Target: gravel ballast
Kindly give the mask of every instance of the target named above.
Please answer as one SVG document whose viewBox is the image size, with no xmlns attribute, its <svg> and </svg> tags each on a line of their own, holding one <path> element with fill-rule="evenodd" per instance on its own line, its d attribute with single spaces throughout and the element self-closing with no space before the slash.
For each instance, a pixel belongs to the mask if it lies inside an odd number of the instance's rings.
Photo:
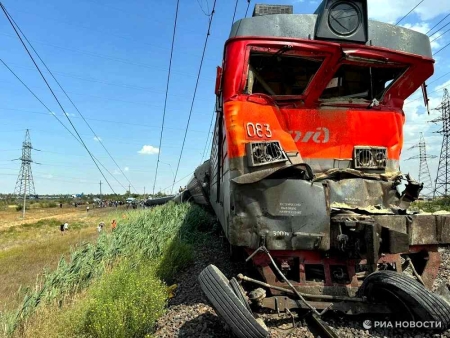
<svg viewBox="0 0 450 338">
<path fill-rule="evenodd" d="M 232 263 L 229 258 L 226 241 L 212 234 L 209 240 L 196 248 L 194 263 L 181 273 L 176 282 L 178 286 L 175 291 L 175 295 L 169 302 L 169 308 L 165 315 L 158 320 L 154 337 L 219 337 L 233 337 L 232 333 L 226 323 L 219 318 L 202 292 L 197 278 L 201 271 L 209 264 L 214 264 L 229 278 L 240 273 L 250 273 L 244 263 Z M 375 329 L 365 330 L 362 325 L 363 319 L 351 320 L 347 317 L 340 317 L 336 315 L 330 315 L 324 319 L 339 337 L 347 338 L 354 337 L 374 337 L 378 338 L 391 337 L 413 338 L 426 337 L 450 337 L 450 330 L 442 333 L 401 329 Z M 293 328 L 292 317 L 284 314 L 281 319 L 269 314 L 261 314 L 270 330 L 270 337 L 274 338 L 297 337 L 311 338 L 315 336 L 304 322 L 294 312 L 296 327 Z M 442 283 L 450 283 L 450 250 L 441 248 L 442 260 L 438 276 L 433 288 L 434 290 Z"/>
</svg>

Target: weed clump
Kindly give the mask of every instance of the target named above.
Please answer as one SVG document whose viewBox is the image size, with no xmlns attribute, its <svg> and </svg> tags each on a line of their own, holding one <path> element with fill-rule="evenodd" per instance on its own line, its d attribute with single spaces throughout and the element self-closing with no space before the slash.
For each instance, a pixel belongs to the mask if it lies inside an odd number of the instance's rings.
<svg viewBox="0 0 450 338">
<path fill-rule="evenodd" d="M 126 261 L 112 271 L 94 285 L 88 294 L 88 299 L 84 317 L 82 331 L 86 334 L 93 337 L 115 337 L 119 338 L 136 337 L 142 337 L 151 332 L 157 319 L 164 313 L 167 296 L 166 286 L 158 278 L 155 273 L 155 267 L 151 264 L 141 264 L 135 268 L 131 262 Z"/>
<path fill-rule="evenodd" d="M 89 244 L 83 245 L 73 252 L 69 260 L 61 259 L 56 270 L 44 274 L 35 289 L 27 292 L 21 305 L 15 312 L 0 315 L 0 324 L 8 335 L 17 333 L 21 336 L 49 336 L 46 327 L 51 327 L 53 332 L 65 331 L 65 336 L 112 337 L 142 337 L 151 331 L 156 320 L 163 312 L 167 296 L 167 285 L 173 281 L 176 274 L 190 263 L 193 257 L 192 244 L 205 239 L 204 232 L 211 228 L 214 219 L 198 205 L 170 203 L 150 210 L 137 211 L 121 215 L 115 218 L 121 220 L 115 231 L 111 233 L 101 233 L 95 245 Z M 85 296 L 71 304 L 75 296 L 85 290 Z M 53 315 L 47 315 L 55 305 L 61 309 Z M 40 307 L 36 317 L 31 317 Z M 74 332 L 69 335 L 67 328 Z M 55 326 L 55 317 L 59 318 Z"/>
</svg>

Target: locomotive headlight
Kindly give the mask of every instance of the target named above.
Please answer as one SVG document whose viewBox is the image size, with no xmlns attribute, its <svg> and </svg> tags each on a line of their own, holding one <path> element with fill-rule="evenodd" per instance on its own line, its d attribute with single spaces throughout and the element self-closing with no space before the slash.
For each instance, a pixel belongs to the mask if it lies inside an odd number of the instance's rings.
<svg viewBox="0 0 450 338">
<path fill-rule="evenodd" d="M 384 147 L 374 147 L 362 146 L 358 146 L 354 148 L 354 167 L 357 169 L 382 169 L 386 168 L 387 158 L 387 149 Z"/>
<path fill-rule="evenodd" d="M 372 153 L 370 149 L 360 149 L 357 155 L 357 159 L 356 159 L 358 163 L 361 167 L 369 167 L 372 165 L 373 161 L 373 157 Z"/>
<path fill-rule="evenodd" d="M 288 159 L 284 151 L 283 150 L 279 141 L 271 141 L 267 142 L 253 142 L 247 143 L 247 151 L 248 165 L 253 167 L 254 166 L 266 165 L 268 164 L 287 161 Z"/>
</svg>

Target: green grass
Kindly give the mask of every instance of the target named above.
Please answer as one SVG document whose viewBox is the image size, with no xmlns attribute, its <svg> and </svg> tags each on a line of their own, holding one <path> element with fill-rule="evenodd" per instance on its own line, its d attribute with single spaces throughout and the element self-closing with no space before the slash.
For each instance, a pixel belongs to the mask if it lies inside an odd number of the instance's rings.
<svg viewBox="0 0 450 338">
<path fill-rule="evenodd" d="M 141 337 L 145 334 L 150 334 L 156 319 L 161 313 L 161 291 L 165 290 L 164 282 L 171 283 L 176 273 L 192 260 L 192 242 L 204 240 L 205 237 L 201 231 L 208 231 L 213 221 L 210 215 L 196 205 L 170 203 L 153 209 L 117 215 L 118 225 L 116 231 L 111 234 L 101 233 L 96 244 L 86 244 L 74 251 L 69 260 L 61 259 L 56 269 L 43 274 L 34 289 L 26 292 L 22 303 L 16 311 L 0 314 L 0 323 L 7 335 L 12 335 L 33 337 L 44 336 L 48 337 L 59 330 L 65 330 L 67 337 Z M 94 314 L 102 319 L 97 323 L 93 318 Z M 102 324 L 115 323 L 103 329 Z M 70 328 L 63 323 L 71 322 Z M 83 296 L 77 296 L 81 290 Z M 148 316 L 143 319 L 139 315 Z M 77 316 L 71 317 L 74 312 Z"/>
<path fill-rule="evenodd" d="M 39 221 L 32 223 L 26 223 L 19 225 L 23 228 L 40 228 L 45 226 L 52 227 L 60 227 L 58 226 L 62 223 L 59 220 L 50 218 L 50 219 L 39 220 Z"/>
<path fill-rule="evenodd" d="M 158 318 L 164 313 L 167 296 L 167 289 L 165 285 L 157 276 L 155 272 L 156 268 L 151 264 L 143 264 L 134 267 L 133 261 L 125 261 L 102 279 L 91 289 L 85 302 L 84 317 L 77 322 L 84 324 L 79 327 L 78 333 L 96 337 L 115 337 L 119 338 L 142 337 L 151 332 Z"/>
<path fill-rule="evenodd" d="M 426 212 L 446 211 L 450 211 L 450 198 L 449 197 L 445 198 L 436 199 L 432 201 L 416 201 L 411 204 L 411 208 L 418 209 L 422 210 Z"/>
</svg>

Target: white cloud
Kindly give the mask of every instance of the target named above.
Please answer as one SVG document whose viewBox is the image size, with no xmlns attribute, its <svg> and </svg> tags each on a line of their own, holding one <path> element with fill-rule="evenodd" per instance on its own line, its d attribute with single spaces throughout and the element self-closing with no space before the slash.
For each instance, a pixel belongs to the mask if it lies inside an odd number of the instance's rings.
<svg viewBox="0 0 450 338">
<path fill-rule="evenodd" d="M 395 1 L 389 0 L 369 0 L 368 3 L 369 16 L 373 19 L 385 22 L 395 23 L 417 4 L 417 0 L 399 0 Z M 447 14 L 450 10 L 450 1 L 436 0 L 429 0 L 418 6 L 408 17 L 416 15 L 420 18 L 421 21 L 430 20 L 442 14 Z"/>
<path fill-rule="evenodd" d="M 138 153 L 148 155 L 158 154 L 159 153 L 159 149 L 150 145 L 144 145 L 141 150 L 138 151 Z"/>
<path fill-rule="evenodd" d="M 76 115 L 72 113 L 67 113 L 66 111 L 65 115 L 71 117 L 77 116 Z"/>
<path fill-rule="evenodd" d="M 102 139 L 102 138 L 96 136 L 96 137 L 93 138 L 94 140 L 98 142 L 103 140 Z"/>
<path fill-rule="evenodd" d="M 125 167 L 124 170 L 126 172 L 130 171 L 129 170 L 129 167 Z"/>
<path fill-rule="evenodd" d="M 450 80 L 449 80 L 445 82 L 440 85 L 438 85 L 435 89 L 436 91 L 440 91 L 444 89 L 445 88 L 446 88 L 450 89 Z M 443 95 L 443 91 L 441 94 Z"/>
<path fill-rule="evenodd" d="M 442 141 L 442 135 L 433 133 L 441 128 L 441 123 L 436 124 L 429 122 L 440 116 L 440 112 L 435 110 L 441 103 L 443 91 L 433 92 L 429 90 L 429 100 L 430 115 L 427 113 L 423 102 L 421 90 L 419 88 L 405 104 L 403 109 L 406 116 L 406 122 L 404 126 L 404 144 L 401 159 L 401 168 L 402 172 L 411 174 L 414 178 L 418 179 L 419 169 L 419 159 L 406 160 L 419 154 L 419 148 L 409 149 L 414 145 L 418 144 L 421 131 L 424 135 L 426 144 L 426 150 L 428 155 L 434 155 L 438 158 L 431 158 L 427 161 L 432 180 L 434 182 L 439 161 L 439 157 Z M 443 83 L 435 88 L 442 88 L 447 83 Z"/>
</svg>

